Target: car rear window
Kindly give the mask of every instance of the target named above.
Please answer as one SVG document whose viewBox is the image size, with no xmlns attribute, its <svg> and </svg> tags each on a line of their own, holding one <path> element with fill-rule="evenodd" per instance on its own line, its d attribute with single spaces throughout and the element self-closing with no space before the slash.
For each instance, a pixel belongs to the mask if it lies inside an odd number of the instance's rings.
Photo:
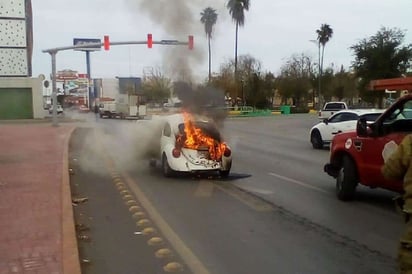
<svg viewBox="0 0 412 274">
<path fill-rule="evenodd" d="M 342 103 L 328 103 L 327 105 L 326 103 L 325 110 L 332 110 L 341 109 L 345 109 L 345 105 Z"/>
</svg>

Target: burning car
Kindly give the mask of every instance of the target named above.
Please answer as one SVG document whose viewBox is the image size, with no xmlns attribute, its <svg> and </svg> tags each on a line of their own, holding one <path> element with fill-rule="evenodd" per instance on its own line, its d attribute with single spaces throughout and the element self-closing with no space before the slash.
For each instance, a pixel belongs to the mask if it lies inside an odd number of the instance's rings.
<svg viewBox="0 0 412 274">
<path fill-rule="evenodd" d="M 214 123 L 206 119 L 184 112 L 182 113 L 166 116 L 164 125 L 162 130 L 160 144 L 160 157 L 163 173 L 167 178 L 179 172 L 189 172 L 193 173 L 213 171 L 218 171 L 221 177 L 226 177 L 229 175 L 232 163 L 232 155 L 230 147 L 223 141 L 219 132 Z"/>
</svg>

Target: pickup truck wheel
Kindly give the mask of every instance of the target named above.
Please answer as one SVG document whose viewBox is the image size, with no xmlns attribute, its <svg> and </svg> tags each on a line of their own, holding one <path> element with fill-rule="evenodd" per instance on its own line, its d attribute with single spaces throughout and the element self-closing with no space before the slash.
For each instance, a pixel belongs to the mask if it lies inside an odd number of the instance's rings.
<svg viewBox="0 0 412 274">
<path fill-rule="evenodd" d="M 358 179 L 356 167 L 354 161 L 347 156 L 343 157 L 342 165 L 339 171 L 338 175 L 336 179 L 336 194 L 339 199 L 345 201 L 353 199 L 355 194 L 357 185 L 358 183 Z"/>
<path fill-rule="evenodd" d="M 170 167 L 168 163 L 167 157 L 164 155 L 163 154 L 162 161 L 162 165 L 163 175 L 166 177 L 171 177 L 173 175 L 173 171 Z"/>
<path fill-rule="evenodd" d="M 319 131 L 318 130 L 314 130 L 311 134 L 311 142 L 314 149 L 322 149 L 323 147 L 323 142 Z"/>
</svg>

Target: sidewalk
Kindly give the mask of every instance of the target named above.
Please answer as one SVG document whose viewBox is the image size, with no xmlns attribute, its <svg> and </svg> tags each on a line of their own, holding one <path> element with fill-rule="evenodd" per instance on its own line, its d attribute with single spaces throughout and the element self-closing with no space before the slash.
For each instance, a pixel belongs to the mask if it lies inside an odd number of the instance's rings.
<svg viewBox="0 0 412 274">
<path fill-rule="evenodd" d="M 0 123 L 0 274 L 19 273 L 79 274 L 80 270 L 71 201 L 68 167 L 68 145 L 71 134 L 76 125 L 71 124 L 61 124 L 57 127 L 53 127 L 50 123 L 29 122 Z"/>
</svg>

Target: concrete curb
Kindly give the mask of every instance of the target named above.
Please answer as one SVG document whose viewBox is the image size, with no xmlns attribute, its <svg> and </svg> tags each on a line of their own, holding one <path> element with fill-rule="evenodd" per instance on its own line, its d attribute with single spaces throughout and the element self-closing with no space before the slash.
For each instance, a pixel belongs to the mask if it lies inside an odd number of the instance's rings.
<svg viewBox="0 0 412 274">
<path fill-rule="evenodd" d="M 74 222 L 74 215 L 72 205 L 70 182 L 69 173 L 69 144 L 71 136 L 76 127 L 72 127 L 66 137 L 64 141 L 63 163 L 61 192 L 62 206 L 61 222 L 62 224 L 62 256 L 63 274 L 81 274 L 81 270 L 77 242 L 75 227 Z"/>
</svg>

